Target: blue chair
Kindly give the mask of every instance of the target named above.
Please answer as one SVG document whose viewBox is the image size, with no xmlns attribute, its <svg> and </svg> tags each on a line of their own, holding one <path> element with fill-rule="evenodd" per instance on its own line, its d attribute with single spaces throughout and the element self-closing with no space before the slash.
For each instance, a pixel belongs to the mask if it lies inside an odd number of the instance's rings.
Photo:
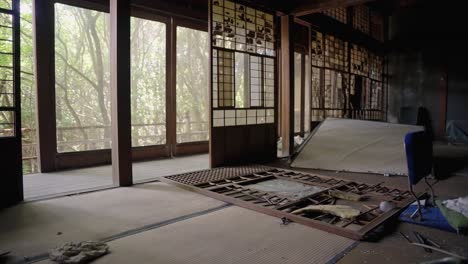
<svg viewBox="0 0 468 264">
<path fill-rule="evenodd" d="M 431 175 L 433 168 L 433 146 L 431 137 L 424 131 L 417 132 L 413 132 L 406 134 L 404 142 L 408 169 L 409 191 L 413 195 L 417 202 L 417 209 L 411 216 L 413 219 L 417 212 L 421 218 L 422 217 L 421 204 L 418 198 L 414 192 L 413 186 L 423 179 L 430 188 L 432 197 L 432 202 L 434 205 L 434 192 L 432 187 L 427 180 L 427 176 Z"/>
</svg>

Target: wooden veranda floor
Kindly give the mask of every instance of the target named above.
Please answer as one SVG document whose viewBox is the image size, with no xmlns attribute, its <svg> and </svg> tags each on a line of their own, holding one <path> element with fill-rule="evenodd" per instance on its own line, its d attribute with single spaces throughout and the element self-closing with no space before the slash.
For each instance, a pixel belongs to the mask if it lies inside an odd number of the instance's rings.
<svg viewBox="0 0 468 264">
<path fill-rule="evenodd" d="M 63 171 L 50 173 L 41 173 L 24 175 L 24 194 L 25 200 L 32 200 L 93 190 L 112 187 L 112 169 L 110 165 L 89 168 Z M 149 181 L 159 177 L 200 170 L 209 169 L 209 157 L 207 153 L 203 155 L 198 155 L 151 161 L 139 162 L 133 163 L 133 178 L 135 183 Z"/>
</svg>

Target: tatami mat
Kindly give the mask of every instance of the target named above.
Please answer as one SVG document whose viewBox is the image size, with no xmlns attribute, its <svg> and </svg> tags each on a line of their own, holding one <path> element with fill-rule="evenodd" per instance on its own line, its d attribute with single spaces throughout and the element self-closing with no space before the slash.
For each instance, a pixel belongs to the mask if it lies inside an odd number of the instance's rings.
<svg viewBox="0 0 468 264">
<path fill-rule="evenodd" d="M 356 172 L 398 175 L 407 175 L 406 156 L 404 150 L 404 137 L 409 132 L 418 131 L 423 129 L 422 127 L 370 121 L 343 119 L 327 118 L 320 126 L 293 162 L 291 167 Z"/>
<path fill-rule="evenodd" d="M 351 240 L 308 227 L 292 223 L 286 226 L 280 224 L 280 219 L 234 206 L 207 214 L 113 241 L 109 243 L 111 253 L 99 259 L 93 263 L 162 263 L 167 264 L 198 263 L 207 264 L 254 263 L 258 264 L 293 263 L 301 264 L 312 263 L 326 263 L 332 260 L 338 255 L 352 246 L 355 242 Z M 42 263 L 49 263 L 47 260 Z"/>
<path fill-rule="evenodd" d="M 0 249 L 10 250 L 13 257 L 33 256 L 47 252 L 49 249 L 70 241 L 91 240 L 98 240 L 132 229 L 220 206 L 225 203 L 163 183 L 149 183 L 151 184 L 136 185 L 130 188 L 119 188 L 80 195 L 47 200 L 23 204 L 0 211 Z"/>
</svg>

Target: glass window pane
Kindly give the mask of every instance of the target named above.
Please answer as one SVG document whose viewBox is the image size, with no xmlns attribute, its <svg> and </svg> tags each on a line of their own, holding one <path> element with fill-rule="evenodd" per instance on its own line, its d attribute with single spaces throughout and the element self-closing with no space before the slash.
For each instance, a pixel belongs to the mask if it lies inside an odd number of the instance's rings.
<svg viewBox="0 0 468 264">
<path fill-rule="evenodd" d="M 176 103 L 177 111 L 177 143 L 200 141 L 205 141 L 209 139 L 208 109 L 209 105 L 208 101 L 209 81 L 208 69 L 209 65 L 209 48 L 208 43 L 209 37 L 207 32 L 181 27 L 177 27 L 177 58 L 176 62 L 177 68 L 176 91 L 177 99 Z M 230 94 L 223 95 L 229 97 Z"/>
<path fill-rule="evenodd" d="M 132 127 L 132 146 L 139 146 L 158 145 L 166 143 L 166 26 L 164 23 L 138 18 L 131 18 L 131 24 L 131 105 Z"/>
<path fill-rule="evenodd" d="M 311 120 L 310 116 L 311 112 L 311 85 L 310 87 L 311 81 L 311 71 L 309 57 L 307 54 L 305 57 L 305 64 L 306 68 L 305 73 L 305 80 L 304 99 L 305 103 L 304 110 L 304 129 L 305 133 L 311 132 L 310 131 L 310 126 Z"/>
<path fill-rule="evenodd" d="M 3 137 L 10 137 L 14 136 L 15 133 L 14 128 L 14 121 L 15 123 L 14 116 L 14 112 L 12 111 L 0 111 L 0 138 Z"/>
<path fill-rule="evenodd" d="M 11 10 L 12 8 L 12 0 L 0 0 L 0 8 Z"/>
<path fill-rule="evenodd" d="M 301 83 L 302 79 L 301 68 L 302 65 L 301 60 L 302 55 L 299 53 L 295 52 L 294 57 L 294 74 L 295 72 L 294 80 L 295 82 L 294 89 L 294 132 L 297 133 L 301 132 Z"/>
<path fill-rule="evenodd" d="M 110 81 L 109 58 L 109 15 L 106 13 L 55 3 L 55 64 L 56 86 L 56 111 L 57 133 L 57 152 L 63 152 L 84 151 L 88 150 L 107 149 L 111 148 L 110 127 Z"/>
<path fill-rule="evenodd" d="M 249 55 L 246 53 L 235 52 L 235 85 L 236 85 L 235 89 L 236 93 L 235 104 L 236 108 L 248 108 L 250 100 L 249 96 L 250 84 L 250 80 L 249 73 L 250 75 L 249 60 Z"/>
<path fill-rule="evenodd" d="M 32 0 L 20 0 L 21 22 L 20 24 L 22 33 L 20 34 L 21 48 L 21 114 L 23 167 L 23 173 L 25 174 L 34 173 L 38 171 L 36 148 L 37 144 L 36 135 L 36 92 L 34 84 L 34 69 L 33 42 L 33 26 L 31 22 L 33 17 L 32 14 Z"/>
</svg>

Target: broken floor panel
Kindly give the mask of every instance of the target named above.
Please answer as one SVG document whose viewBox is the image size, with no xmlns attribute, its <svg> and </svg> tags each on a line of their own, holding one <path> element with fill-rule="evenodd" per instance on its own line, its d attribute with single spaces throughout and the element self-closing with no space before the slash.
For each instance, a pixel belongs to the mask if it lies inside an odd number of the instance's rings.
<svg viewBox="0 0 468 264">
<path fill-rule="evenodd" d="M 263 167 L 265 170 L 252 173 L 240 173 L 246 169 L 238 166 L 238 174 L 230 177 L 220 178 L 223 168 L 215 170 L 210 180 L 210 171 L 204 171 L 204 182 L 190 183 L 195 182 L 199 175 L 191 173 L 165 177 L 161 179 L 187 189 L 192 190 L 223 201 L 273 216 L 288 219 L 298 223 L 357 240 L 365 239 L 368 233 L 405 207 L 413 201 L 411 194 L 407 191 L 380 184 L 371 185 L 357 182 L 281 169 Z M 357 209 L 360 213 L 355 217 L 347 218 L 338 216 L 325 210 L 319 211 L 301 211 L 300 209 L 315 205 L 328 205 L 328 207 L 347 207 Z M 391 201 L 397 206 L 388 212 L 381 212 L 378 205 L 384 201 Z M 303 192 L 308 189 L 303 187 L 302 184 L 322 190 L 303 196 Z M 291 183 L 271 186 L 270 182 L 279 180 Z M 354 197 L 349 200 L 345 197 Z M 343 195 L 335 195 L 339 192 Z"/>
</svg>

